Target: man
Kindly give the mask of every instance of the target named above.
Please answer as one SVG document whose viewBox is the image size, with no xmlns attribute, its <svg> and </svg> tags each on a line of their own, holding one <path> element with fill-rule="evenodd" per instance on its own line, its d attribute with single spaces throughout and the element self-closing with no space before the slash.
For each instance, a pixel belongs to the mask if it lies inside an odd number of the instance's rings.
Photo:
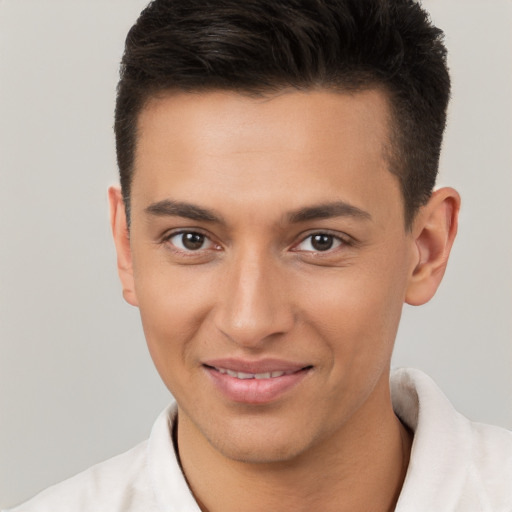
<svg viewBox="0 0 512 512">
<path fill-rule="evenodd" d="M 390 358 L 403 303 L 419 305 L 431 299 L 441 281 L 456 231 L 459 195 L 448 187 L 433 192 L 449 90 L 442 35 L 417 4 L 407 1 L 325 1 L 307 2 L 155 1 L 143 13 L 127 38 L 116 111 L 116 137 L 122 189 L 109 190 L 113 229 L 124 298 L 139 307 L 150 352 L 161 376 L 178 403 L 158 418 L 149 441 L 44 493 L 18 510 L 198 510 L 219 511 L 242 510 L 511 510 L 512 442 L 509 432 L 471 423 L 454 412 L 432 382 L 421 373 L 400 371 L 389 380 Z"/>
</svg>

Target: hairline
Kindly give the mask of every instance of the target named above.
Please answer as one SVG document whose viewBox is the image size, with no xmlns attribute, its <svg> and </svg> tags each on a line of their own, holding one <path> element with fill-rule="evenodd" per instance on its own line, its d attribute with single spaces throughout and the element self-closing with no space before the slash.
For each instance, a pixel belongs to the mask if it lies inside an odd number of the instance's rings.
<svg viewBox="0 0 512 512">
<path fill-rule="evenodd" d="M 135 117 L 135 126 L 133 132 L 133 154 L 129 176 L 128 191 L 122 190 L 122 194 L 125 206 L 128 228 L 130 227 L 131 213 L 131 190 L 136 170 L 138 140 L 140 136 L 140 120 L 143 112 L 151 102 L 161 100 L 175 95 L 186 94 L 196 95 L 218 92 L 234 93 L 246 98 L 272 98 L 288 92 L 304 92 L 327 91 L 342 95 L 348 95 L 357 94 L 369 91 L 377 91 L 382 93 L 387 106 L 386 112 L 387 136 L 383 144 L 383 157 L 387 165 L 387 170 L 399 180 L 400 192 L 405 230 L 410 232 L 415 217 L 423 203 L 408 211 L 403 184 L 405 163 L 401 163 L 402 145 L 401 140 L 402 134 L 398 125 L 398 115 L 394 112 L 395 108 L 392 89 L 383 82 L 373 78 L 356 85 L 339 83 L 325 84 L 320 82 L 309 85 L 301 86 L 285 83 L 281 84 L 277 83 L 259 87 L 255 86 L 237 87 L 207 85 L 187 88 L 181 87 L 156 87 L 141 96 L 142 98 Z"/>
</svg>

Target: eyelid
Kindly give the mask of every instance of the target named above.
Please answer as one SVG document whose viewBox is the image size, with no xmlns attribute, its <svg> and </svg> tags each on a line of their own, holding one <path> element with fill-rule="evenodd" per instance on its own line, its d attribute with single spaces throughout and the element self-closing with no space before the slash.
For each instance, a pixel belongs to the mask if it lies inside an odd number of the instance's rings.
<svg viewBox="0 0 512 512">
<path fill-rule="evenodd" d="M 299 241 L 295 242 L 289 249 L 294 252 L 300 252 L 320 255 L 324 254 L 327 255 L 332 253 L 341 247 L 351 247 L 357 245 L 358 241 L 348 234 L 337 231 L 333 231 L 328 229 L 319 229 L 315 230 L 309 230 L 299 235 Z M 178 235 L 189 233 L 196 233 L 205 237 L 213 246 L 205 249 L 191 250 L 183 250 L 171 243 L 174 251 L 189 255 L 198 254 L 212 250 L 222 250 L 221 244 L 215 240 L 211 235 L 202 228 L 194 227 L 181 227 L 172 229 L 164 233 L 160 238 L 157 243 L 162 244 L 169 243 L 171 238 Z M 297 246 L 314 235 L 326 235 L 331 236 L 340 242 L 339 246 L 323 251 L 305 250 L 297 249 Z"/>
<path fill-rule="evenodd" d="M 301 234 L 299 241 L 293 244 L 291 250 L 295 252 L 301 252 L 321 255 L 324 254 L 328 255 L 332 253 L 344 246 L 348 247 L 353 246 L 358 242 L 353 238 L 346 234 L 338 232 L 334 232 L 328 229 L 318 229 Z M 324 251 L 314 250 L 305 250 L 297 249 L 297 247 L 308 239 L 316 235 L 325 235 L 330 236 L 339 241 L 340 245 L 337 246 Z"/>
<path fill-rule="evenodd" d="M 172 246 L 174 250 L 183 254 L 191 254 L 189 255 L 197 254 L 214 249 L 214 250 L 218 250 L 220 248 L 220 244 L 213 240 L 212 236 L 204 231 L 203 229 L 199 228 L 191 227 L 193 228 L 177 228 L 170 230 L 163 234 L 159 241 L 159 243 L 163 244 L 168 243 Z M 171 243 L 171 239 L 176 236 L 191 233 L 198 234 L 205 237 L 205 239 L 209 241 L 212 247 L 208 247 L 203 249 L 193 250 L 182 249 Z"/>
</svg>

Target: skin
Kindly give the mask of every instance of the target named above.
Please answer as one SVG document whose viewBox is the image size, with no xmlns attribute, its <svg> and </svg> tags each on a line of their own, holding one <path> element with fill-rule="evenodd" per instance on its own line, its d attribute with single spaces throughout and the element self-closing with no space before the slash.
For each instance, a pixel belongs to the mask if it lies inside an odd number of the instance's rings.
<svg viewBox="0 0 512 512">
<path fill-rule="evenodd" d="M 389 170 L 385 154 L 389 136 L 387 100 L 383 92 L 373 90 L 350 95 L 320 90 L 308 92 L 287 92 L 262 99 L 227 92 L 169 94 L 151 100 L 140 114 L 129 235 L 120 190 L 109 190 L 113 229 L 124 296 L 129 303 L 139 307 L 149 349 L 161 377 L 178 402 L 178 446 L 185 475 L 203 511 L 255 510 L 392 510 L 402 486 L 410 450 L 410 435 L 393 414 L 388 385 L 390 360 L 403 303 L 422 304 L 433 296 L 442 278 L 456 230 L 459 197 L 453 189 L 439 189 L 417 215 L 411 230 L 405 230 L 403 205 L 398 180 Z M 246 361 L 276 358 L 308 367 L 298 384 L 266 403 L 240 403 L 228 398 L 213 384 L 204 362 L 220 358 L 234 358 Z M 191 250 L 184 245 L 183 232 L 200 233 L 199 248 Z M 311 243 L 313 234 L 326 234 L 329 250 L 320 250 Z M 321 216 L 311 207 L 337 204 Z M 175 203 L 187 203 L 188 209 L 174 208 Z"/>
</svg>

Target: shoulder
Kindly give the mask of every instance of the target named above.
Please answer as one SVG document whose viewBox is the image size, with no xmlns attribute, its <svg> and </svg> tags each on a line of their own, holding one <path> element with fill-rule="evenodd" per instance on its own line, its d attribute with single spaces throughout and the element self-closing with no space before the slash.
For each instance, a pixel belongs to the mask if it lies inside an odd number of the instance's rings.
<svg viewBox="0 0 512 512">
<path fill-rule="evenodd" d="M 512 432 L 499 427 L 472 422 L 456 411 L 442 392 L 428 376 L 417 370 L 402 369 L 391 373 L 391 389 L 395 413 L 414 432 L 414 437 L 409 466 L 397 511 L 410 510 L 423 511 L 426 503 L 430 504 L 428 510 L 444 510 L 457 511 L 476 510 L 497 512 L 512 510 Z"/>
<path fill-rule="evenodd" d="M 467 484 L 477 493 L 481 496 L 482 503 L 486 504 L 494 510 L 512 510 L 512 432 L 502 428 L 479 423 L 469 422 L 469 430 L 470 454 L 468 467 Z"/>
<path fill-rule="evenodd" d="M 73 477 L 49 488 L 37 495 L 27 502 L 11 510 L 11 512 L 78 512 L 89 512 L 101 510 L 128 512 L 134 510 L 140 510 L 151 511 L 153 498 L 146 471 L 148 442 L 145 441 L 127 452 L 100 463 Z"/>
<path fill-rule="evenodd" d="M 42 492 L 27 502 L 8 512 L 155 512 L 159 510 L 174 510 L 199 511 L 196 503 L 183 475 L 172 439 L 172 433 L 177 421 L 177 406 L 174 402 L 160 414 L 154 424 L 149 439 L 126 452 L 94 466 L 75 476 Z"/>
<path fill-rule="evenodd" d="M 9 512 L 154 512 L 158 510 L 200 511 L 183 475 L 173 441 L 173 431 L 177 422 L 177 406 L 174 402 L 160 414 L 153 426 L 149 440 L 144 442 L 127 452 L 94 466 L 70 479 L 47 489 L 24 504 L 10 510 Z"/>
</svg>

